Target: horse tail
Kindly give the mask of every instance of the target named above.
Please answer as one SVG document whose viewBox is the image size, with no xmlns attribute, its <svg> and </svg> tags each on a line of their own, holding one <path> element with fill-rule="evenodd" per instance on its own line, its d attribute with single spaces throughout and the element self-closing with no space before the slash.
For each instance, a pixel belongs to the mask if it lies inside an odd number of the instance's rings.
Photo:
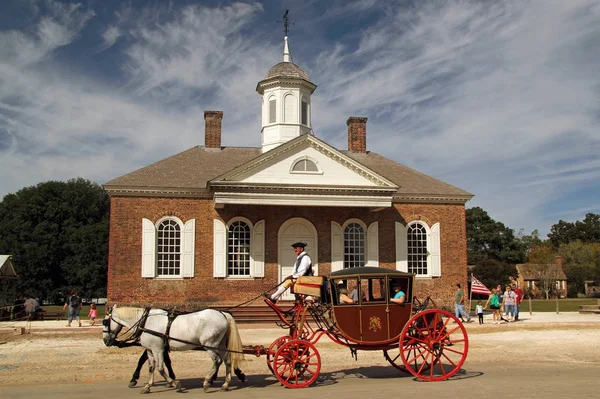
<svg viewBox="0 0 600 399">
<path fill-rule="evenodd" d="M 228 352 L 227 355 L 229 359 L 230 363 L 234 370 L 237 369 L 241 369 L 245 364 L 244 354 L 242 352 L 243 348 L 237 325 L 233 317 L 229 313 L 223 312 L 228 322 L 229 327 L 227 337 L 227 348 Z"/>
</svg>

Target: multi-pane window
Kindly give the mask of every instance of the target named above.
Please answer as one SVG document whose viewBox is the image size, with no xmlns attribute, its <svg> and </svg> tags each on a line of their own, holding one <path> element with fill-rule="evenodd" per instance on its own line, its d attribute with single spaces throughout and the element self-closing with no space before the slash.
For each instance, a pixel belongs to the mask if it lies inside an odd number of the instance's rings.
<svg viewBox="0 0 600 399">
<path fill-rule="evenodd" d="M 275 99 L 271 99 L 270 101 L 269 99 L 269 123 L 275 123 L 276 121 L 276 101 Z"/>
<path fill-rule="evenodd" d="M 301 123 L 304 125 L 308 125 L 308 104 L 306 101 L 302 101 L 301 110 Z"/>
<path fill-rule="evenodd" d="M 351 223 L 344 229 L 344 268 L 364 266 L 365 262 L 365 233 L 363 227 L 357 223 Z"/>
<path fill-rule="evenodd" d="M 292 169 L 293 172 L 318 172 L 318 168 L 316 164 L 311 160 L 307 159 L 303 159 L 294 164 L 294 165 Z"/>
<path fill-rule="evenodd" d="M 235 221 L 228 227 L 228 255 L 227 274 L 230 276 L 250 276 L 250 239 L 251 235 L 249 226 L 244 221 Z"/>
<path fill-rule="evenodd" d="M 180 226 L 175 220 L 167 219 L 160 223 L 157 230 L 157 241 L 158 245 L 157 249 L 157 276 L 180 276 L 181 238 L 181 230 Z"/>
<path fill-rule="evenodd" d="M 427 256 L 428 258 L 427 241 L 427 233 L 425 227 L 418 223 L 416 223 L 408 227 L 407 234 L 408 248 L 408 272 L 420 275 L 427 275 L 428 271 Z"/>
</svg>

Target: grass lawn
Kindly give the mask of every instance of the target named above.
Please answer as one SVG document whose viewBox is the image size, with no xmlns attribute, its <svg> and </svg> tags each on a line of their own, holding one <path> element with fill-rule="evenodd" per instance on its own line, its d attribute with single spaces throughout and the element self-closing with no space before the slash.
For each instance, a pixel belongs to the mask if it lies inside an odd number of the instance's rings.
<svg viewBox="0 0 600 399">
<path fill-rule="evenodd" d="M 66 319 L 66 310 L 63 310 L 63 306 L 46 305 L 41 307 L 48 313 L 63 312 Z M 79 315 L 82 320 L 87 320 L 89 312 L 89 305 L 83 305 Z M 105 314 L 105 305 L 97 305 L 98 314 L 97 321 L 103 319 Z"/>
<path fill-rule="evenodd" d="M 578 305 L 600 305 L 600 300 L 593 298 L 566 298 L 564 299 L 559 299 L 558 302 L 560 312 L 578 312 Z M 556 312 L 556 299 L 551 299 L 547 300 L 543 299 L 531 299 L 531 308 L 532 312 Z M 521 303 L 520 312 L 529 312 L 529 299 L 524 299 L 523 303 Z M 473 298 L 472 305 L 473 311 L 477 303 L 477 299 Z M 482 300 L 482 304 L 485 304 L 486 300 Z"/>
</svg>

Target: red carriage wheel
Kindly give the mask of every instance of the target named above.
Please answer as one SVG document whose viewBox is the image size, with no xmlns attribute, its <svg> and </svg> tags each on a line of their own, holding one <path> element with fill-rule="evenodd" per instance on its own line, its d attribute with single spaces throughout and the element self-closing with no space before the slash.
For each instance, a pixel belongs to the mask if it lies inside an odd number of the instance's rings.
<svg viewBox="0 0 600 399">
<path fill-rule="evenodd" d="M 307 341 L 297 340 L 290 340 L 282 345 L 276 353 L 273 359 L 273 367 L 274 373 L 278 380 L 284 385 L 290 388 L 301 388 L 306 387 L 313 383 L 317 378 L 319 374 L 321 366 L 321 361 L 320 356 L 314 345 Z"/>
<path fill-rule="evenodd" d="M 273 359 L 278 349 L 286 342 L 290 340 L 290 336 L 283 336 L 278 338 L 274 341 L 273 342 L 268 349 L 266 357 L 267 365 L 272 374 L 275 374 L 273 368 Z"/>
<path fill-rule="evenodd" d="M 431 309 L 418 313 L 412 317 L 405 326 L 400 337 L 400 355 L 406 369 L 417 378 L 428 381 L 434 381 L 445 380 L 451 377 L 459 371 L 464 363 L 468 352 L 468 339 L 466 331 L 462 323 L 453 315 L 446 311 L 438 309 Z"/>
<path fill-rule="evenodd" d="M 402 372 L 409 373 L 409 372 L 406 368 L 402 362 L 402 359 L 399 351 L 394 355 L 393 351 L 384 350 L 384 356 L 387 361 L 394 367 Z"/>
</svg>

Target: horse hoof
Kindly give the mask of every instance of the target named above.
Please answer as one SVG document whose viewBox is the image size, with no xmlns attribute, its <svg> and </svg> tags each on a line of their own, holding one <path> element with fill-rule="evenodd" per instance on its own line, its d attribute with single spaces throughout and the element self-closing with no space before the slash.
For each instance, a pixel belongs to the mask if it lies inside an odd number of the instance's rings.
<svg viewBox="0 0 600 399">
<path fill-rule="evenodd" d="M 242 373 L 239 376 L 240 381 L 243 383 L 245 383 L 246 379 L 246 375 Z"/>
<path fill-rule="evenodd" d="M 131 388 L 135 387 L 137 385 L 137 381 L 133 380 L 131 382 L 130 380 L 128 387 Z"/>
<path fill-rule="evenodd" d="M 204 383 L 203 386 L 204 393 L 205 392 L 207 392 L 210 386 L 208 383 Z"/>
<path fill-rule="evenodd" d="M 175 387 L 177 392 L 182 392 L 183 390 L 183 389 L 182 385 L 180 381 L 176 381 L 176 383 Z"/>
<path fill-rule="evenodd" d="M 140 393 L 142 394 L 146 394 L 150 393 L 150 388 L 148 387 L 144 387 L 141 391 Z"/>
<path fill-rule="evenodd" d="M 222 386 L 220 390 L 223 391 L 228 391 L 229 389 L 229 387 L 227 386 Z"/>
</svg>

